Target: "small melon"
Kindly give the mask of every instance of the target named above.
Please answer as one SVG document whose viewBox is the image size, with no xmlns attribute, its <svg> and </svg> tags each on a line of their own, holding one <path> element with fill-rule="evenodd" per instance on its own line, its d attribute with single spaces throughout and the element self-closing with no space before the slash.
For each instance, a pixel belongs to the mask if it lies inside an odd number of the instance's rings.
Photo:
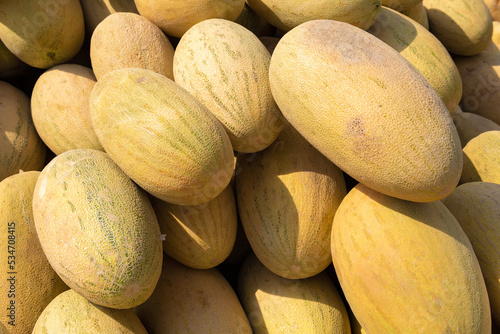
<svg viewBox="0 0 500 334">
<path fill-rule="evenodd" d="M 490 130 L 482 133 L 470 140 L 463 149 L 464 160 L 463 165 L 463 170 L 460 181 L 461 184 L 469 182 L 479 181 L 496 183 L 500 184 L 500 130 Z"/>
</svg>

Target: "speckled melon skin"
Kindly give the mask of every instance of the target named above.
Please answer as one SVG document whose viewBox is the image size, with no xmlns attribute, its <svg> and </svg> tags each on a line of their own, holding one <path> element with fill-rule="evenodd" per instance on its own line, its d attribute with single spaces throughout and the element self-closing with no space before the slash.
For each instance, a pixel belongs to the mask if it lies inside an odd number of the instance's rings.
<svg viewBox="0 0 500 334">
<path fill-rule="evenodd" d="M 491 333 L 491 311 L 485 283 L 478 260 L 467 236 L 455 218 L 442 202 L 420 203 L 405 201 L 376 192 L 359 183 L 345 197 L 335 215 L 332 230 L 332 258 L 339 281 L 350 307 L 366 333 Z"/>
<path fill-rule="evenodd" d="M 270 80 L 272 93 L 285 118 L 315 147 L 345 172 L 357 180 L 376 190 L 394 197 L 420 202 L 430 202 L 444 197 L 452 191 L 458 183 L 462 167 L 462 158 L 460 142 L 449 111 L 440 97 L 421 73 L 394 49 L 369 33 L 346 23 L 326 20 L 315 20 L 300 25 L 283 36 L 273 52 L 270 67 Z"/>
<path fill-rule="evenodd" d="M 134 307 L 145 301 L 152 293 L 160 275 L 163 256 L 160 231 L 156 216 L 146 193 L 128 178 L 105 152 L 88 149 L 76 149 L 59 154 L 42 170 L 35 187 L 33 201 L 34 221 L 41 245 L 51 265 L 67 285 L 93 303 L 112 308 L 122 309 Z"/>
</svg>

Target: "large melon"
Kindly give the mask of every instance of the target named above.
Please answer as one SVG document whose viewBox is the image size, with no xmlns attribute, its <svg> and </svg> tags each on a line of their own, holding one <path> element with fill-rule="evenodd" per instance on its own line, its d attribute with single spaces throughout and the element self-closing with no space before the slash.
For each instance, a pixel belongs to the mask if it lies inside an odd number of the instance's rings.
<svg viewBox="0 0 500 334">
<path fill-rule="evenodd" d="M 224 126 L 231 140 L 234 150 L 241 152 L 256 152 L 268 147 L 276 138 L 282 127 L 281 114 L 274 100 L 269 86 L 268 71 L 270 59 L 270 54 L 264 45 L 255 34 L 237 23 L 221 19 L 210 19 L 196 24 L 183 35 L 176 48 L 174 58 L 174 72 L 175 82 L 190 92 L 202 102 L 220 121 Z"/>
<path fill-rule="evenodd" d="M 34 221 L 41 245 L 51 265 L 67 285 L 93 303 L 108 307 L 122 309 L 134 307 L 145 301 L 152 293 L 160 275 L 163 255 L 159 227 L 156 216 L 146 193 L 130 180 L 105 152 L 89 149 L 75 149 L 61 154 L 52 159 L 42 171 L 36 183 L 33 200 Z"/>
<path fill-rule="evenodd" d="M 485 282 L 477 259 L 469 239 L 455 218 L 441 201 L 426 203 L 409 202 L 379 193 L 359 183 L 349 192 L 340 205 L 335 216 L 332 229 L 332 258 L 343 292 L 354 314 L 366 333 L 491 333 L 491 312 Z"/>
<path fill-rule="evenodd" d="M 500 130 L 492 130 L 490 131 L 486 131 L 473 138 L 464 146 L 463 151 L 464 158 L 463 171 L 461 176 L 460 183 L 464 183 L 478 181 L 497 183 L 500 184 Z"/>
<path fill-rule="evenodd" d="M 458 182 L 462 166 L 462 158 L 460 142 L 450 114 L 441 98 L 421 73 L 394 49 L 376 37 L 365 31 L 346 23 L 327 20 L 315 20 L 300 25 L 283 36 L 273 52 L 270 67 L 270 80 L 272 93 L 284 116 L 309 142 L 345 172 L 355 179 L 380 192 L 396 197 L 413 201 L 428 202 L 443 198 L 453 190 Z"/>
<path fill-rule="evenodd" d="M 130 178 L 152 195 L 170 203 L 182 205 L 196 205 L 208 202 L 222 192 L 230 182 L 234 171 L 234 152 L 229 138 L 222 125 L 205 106 L 190 93 L 166 77 L 147 69 L 127 68 L 110 72 L 98 80 L 91 94 L 91 115 L 93 126 L 102 145 L 110 156 Z"/>
<path fill-rule="evenodd" d="M 0 250 L 0 262 L 2 266 L 0 272 L 0 284 L 2 292 L 0 296 L 0 303 L 3 309 L 0 315 L 0 322 L 6 326 L 9 333 L 31 333 L 36 321 L 44 309 L 52 299 L 68 288 L 51 267 L 41 247 L 33 219 L 32 202 L 35 185 L 39 176 L 40 171 L 30 171 L 16 174 L 9 177 L 0 182 Z"/>
</svg>

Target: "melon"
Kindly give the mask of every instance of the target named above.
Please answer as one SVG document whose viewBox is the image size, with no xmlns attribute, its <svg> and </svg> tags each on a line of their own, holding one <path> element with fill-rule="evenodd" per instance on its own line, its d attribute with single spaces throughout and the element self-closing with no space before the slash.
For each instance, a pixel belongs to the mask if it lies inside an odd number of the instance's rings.
<svg viewBox="0 0 500 334">
<path fill-rule="evenodd" d="M 42 249 L 36 230 L 31 207 L 35 185 L 40 174 L 39 170 L 16 173 L 0 182 L 0 233 L 1 237 L 0 246 L 2 250 L 0 257 L 2 268 L 0 272 L 0 281 L 3 288 L 0 297 L 0 303 L 3 309 L 0 315 L 0 323 L 4 324 L 9 333 L 31 333 L 36 321 L 44 309 L 55 297 L 68 288 L 51 267 Z"/>
<path fill-rule="evenodd" d="M 500 248 L 500 184 L 484 182 L 470 182 L 459 186 L 448 196 L 441 200 L 455 217 L 467 235 L 473 247 L 478 260 L 485 280 L 490 302 L 493 320 L 500 326 L 500 255 L 498 251 Z"/>
<path fill-rule="evenodd" d="M 174 56 L 174 77 L 176 83 L 187 90 L 203 103 L 217 118 L 224 126 L 234 149 L 239 152 L 257 152 L 269 146 L 276 138 L 282 127 L 282 116 L 274 100 L 269 86 L 268 71 L 270 60 L 270 54 L 264 45 L 255 34 L 237 23 L 221 19 L 209 19 L 195 25 L 184 34 L 177 45 Z"/>
<path fill-rule="evenodd" d="M 351 334 L 350 325 L 348 314 L 342 298 L 326 272 L 322 272 L 314 276 L 299 280 L 287 279 L 273 273 L 264 266 L 253 253 L 250 253 L 242 264 L 238 276 L 237 292 L 255 334 L 267 333 L 271 334 L 286 333 L 328 333 Z"/>
<path fill-rule="evenodd" d="M 0 39 L 0 79 L 8 79 L 22 76 L 26 73 L 29 67 L 12 53 L 5 45 Z"/>
<path fill-rule="evenodd" d="M 462 95 L 462 82 L 460 73 L 452 58 L 446 49 L 436 37 L 421 25 L 415 21 L 401 13 L 386 7 L 382 7 L 376 21 L 367 31 L 386 43 L 392 47 L 397 51 L 406 59 L 428 80 L 431 85 L 438 93 L 447 107 L 449 111 L 454 110 L 460 102 Z"/>
<path fill-rule="evenodd" d="M 105 152 L 89 149 L 74 149 L 56 156 L 42 170 L 34 190 L 33 203 L 34 221 L 42 248 L 50 264 L 67 285 L 93 303 L 110 308 L 123 309 L 135 307 L 146 300 L 152 293 L 160 275 L 163 255 L 159 225 L 153 208 L 145 192 L 129 179 Z"/>
<path fill-rule="evenodd" d="M 162 274 L 155 290 L 150 298 L 144 303 L 134 309 L 149 333 L 161 334 L 165 333 L 212 333 L 251 334 L 252 330 L 247 317 L 235 292 L 227 280 L 216 268 L 204 269 L 196 269 L 185 266 L 165 255 L 164 260 Z"/>
<path fill-rule="evenodd" d="M 118 0 L 120 1 L 112 0 L 80 0 L 84 16 L 85 26 L 86 24 L 87 33 L 91 35 L 98 24 L 108 16 L 113 13 L 120 12 L 129 12 L 138 14 L 138 12 L 134 0 Z"/>
<path fill-rule="evenodd" d="M 30 98 L 20 89 L 5 81 L 0 81 L 0 181 L 11 175 L 17 174 L 19 170 L 30 171 L 39 171 L 44 167 L 47 148 L 39 136 L 33 123 L 30 107 Z"/>
<path fill-rule="evenodd" d="M 362 184 L 358 184 L 350 190 L 338 208 L 332 227 L 332 260 L 343 292 L 355 316 L 366 333 L 491 333 L 491 312 L 484 278 L 472 245 L 464 231 L 453 215 L 441 201 L 426 203 L 410 202 L 379 193 Z"/>
<path fill-rule="evenodd" d="M 469 112 L 458 112 L 453 116 L 453 120 L 458 132 L 462 146 L 462 148 L 472 139 L 476 137 L 480 134 L 487 131 L 500 131 L 500 125 L 481 115 Z"/>
<path fill-rule="evenodd" d="M 38 134 L 50 150 L 56 155 L 72 149 L 86 148 L 100 150 L 104 150 L 101 145 L 93 128 L 90 116 L 90 108 L 89 103 L 91 91 L 96 83 L 96 79 L 91 68 L 76 64 L 67 64 L 55 65 L 41 74 L 36 81 L 31 94 L 31 112 L 34 124 Z"/>
<path fill-rule="evenodd" d="M 388 7 L 395 10 L 399 12 L 402 12 L 410 9 L 419 5 L 420 4 L 422 4 L 422 0 L 382 0 L 382 5 L 386 7 Z"/>
<path fill-rule="evenodd" d="M 147 334 L 146 330 L 137 316 L 132 309 L 127 309 L 121 310 L 103 307 L 92 303 L 75 291 L 71 289 L 60 294 L 52 300 L 43 311 L 37 321 L 32 333 L 34 334 L 57 333 L 63 333 L 67 334 L 74 333 L 112 333 L 135 334 Z"/>
<path fill-rule="evenodd" d="M 379 11 L 381 4 L 381 0 L 353 0 L 347 1 L 333 0 L 295 0 L 291 1 L 269 0 L 247 0 L 246 4 L 260 16 L 277 28 L 285 32 L 307 21 L 322 19 L 333 20 L 349 23 L 362 29 L 367 29 L 373 24 Z"/>
<path fill-rule="evenodd" d="M 243 9 L 239 15 L 234 21 L 239 24 L 246 28 L 259 37 L 264 36 L 273 36 L 276 32 L 276 28 L 259 15 L 245 2 Z"/>
<path fill-rule="evenodd" d="M 77 54 L 83 45 L 85 33 L 84 19 L 80 0 L 46 0 L 42 1 L 34 0 L 25 1 L 9 0 L 3 0 L 0 9 L 0 38 L 9 50 L 22 61 L 33 67 L 46 69 L 55 65 L 67 62 Z"/>
<path fill-rule="evenodd" d="M 500 10 L 499 1 L 497 0 L 484 0 L 485 3 L 491 15 L 493 20 L 498 22 L 500 19 Z"/>
<path fill-rule="evenodd" d="M 109 15 L 101 21 L 95 29 L 90 40 L 90 57 L 93 70 L 97 79 L 99 79 L 105 74 L 114 70 L 122 68 L 143 68 L 156 72 L 173 80 L 173 61 L 174 49 L 171 43 L 165 34 L 154 24 L 139 14 L 126 12 L 118 12 Z"/>
<path fill-rule="evenodd" d="M 229 138 L 223 126 L 204 104 L 173 81 L 162 75 L 147 69 L 127 68 L 112 71 L 100 78 L 94 87 L 90 99 L 92 125 L 101 143 L 107 153 L 127 175 L 150 194 L 169 203 L 181 205 L 199 205 L 209 201 L 221 193 L 229 183 L 234 171 L 234 152 Z"/>
<path fill-rule="evenodd" d="M 382 193 L 403 199 L 420 202 L 429 202 L 445 197 L 457 186 L 462 167 L 462 158 L 460 141 L 449 111 L 440 96 L 423 75 L 407 60 L 393 48 L 371 34 L 350 24 L 329 20 L 315 20 L 304 23 L 290 31 L 281 38 L 272 55 L 269 72 L 272 93 L 283 115 L 297 131 L 317 149 L 351 177 Z"/>
<path fill-rule="evenodd" d="M 238 172 L 235 177 L 235 185 L 239 216 L 252 249 L 261 262 L 272 272 L 280 276 L 291 279 L 299 279 L 313 276 L 324 270 L 331 262 L 330 240 L 331 226 L 336 210 L 347 191 L 342 171 L 319 152 L 292 127 L 288 125 L 269 148 L 255 154 L 239 154 L 237 164 Z"/>
<path fill-rule="evenodd" d="M 479 53 L 487 47 L 492 37 L 492 19 L 484 0 L 457 0 L 453 1 L 433 0 L 423 0 L 423 5 L 425 6 L 429 23 L 429 30 L 439 39 L 449 52 L 456 55 L 471 56 Z"/>
<path fill-rule="evenodd" d="M 429 23 L 427 13 L 422 1 L 420 2 L 414 6 L 405 10 L 401 11 L 401 13 L 416 21 L 428 30 L 429 28 Z"/>
<path fill-rule="evenodd" d="M 463 170 L 460 181 L 460 184 L 477 181 L 490 182 L 500 184 L 500 130 L 490 130 L 482 133 L 473 138 L 464 146 L 463 151 L 464 160 L 463 165 Z"/>
</svg>

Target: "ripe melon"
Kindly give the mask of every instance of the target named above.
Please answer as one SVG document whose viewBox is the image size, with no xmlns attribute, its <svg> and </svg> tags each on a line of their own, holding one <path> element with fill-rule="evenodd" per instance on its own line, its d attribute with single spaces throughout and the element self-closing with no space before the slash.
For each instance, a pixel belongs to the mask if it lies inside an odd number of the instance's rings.
<svg viewBox="0 0 500 334">
<path fill-rule="evenodd" d="M 291 0 L 287 1 L 275 0 L 247 0 L 246 2 L 256 13 L 274 26 L 285 32 L 307 21 L 321 19 L 334 20 L 348 23 L 364 29 L 369 28 L 374 22 L 381 5 L 381 0 L 353 0 L 347 1 L 333 0 Z"/>
<path fill-rule="evenodd" d="M 458 55 L 469 56 L 474 55 L 479 53 L 487 47 L 492 37 L 492 19 L 484 0 L 456 0 L 452 1 L 434 0 L 423 0 L 423 5 L 425 6 L 429 22 L 429 29 L 442 43 L 450 53 Z"/>
<path fill-rule="evenodd" d="M 3 0 L 0 9 L 0 38 L 11 52 L 24 62 L 33 67 L 45 69 L 68 61 L 76 55 L 83 45 L 85 33 L 84 19 L 80 0 L 46 0 L 42 1 L 34 0 L 21 1 L 13 0 Z"/>
<path fill-rule="evenodd" d="M 67 285 L 93 303 L 107 307 L 122 309 L 135 307 L 146 300 L 152 293 L 160 275 L 163 255 L 159 227 L 156 216 L 146 193 L 130 180 L 105 152 L 89 149 L 76 149 L 62 153 L 51 160 L 42 171 L 36 183 L 33 200 L 34 221 L 43 251 L 51 265 Z"/>
<path fill-rule="evenodd" d="M 32 202 L 35 185 L 39 176 L 40 171 L 27 171 L 13 175 L 0 182 L 0 246 L 1 250 L 0 257 L 1 264 L 0 277 L 1 286 L 0 303 L 3 309 L 0 315 L 0 322 L 5 325 L 9 333 L 31 333 L 36 321 L 44 309 L 52 299 L 68 288 L 51 267 L 41 247 L 33 219 Z"/>
<path fill-rule="evenodd" d="M 174 259 L 191 268 L 204 269 L 212 268 L 223 262 L 230 254 L 235 242 L 238 221 L 236 204 L 232 186 L 228 185 L 218 196 L 206 203 L 193 206 L 183 206 L 173 204 L 151 197 L 151 201 L 158 219 L 161 231 L 165 236 L 163 243 L 163 251 Z"/>
<path fill-rule="evenodd" d="M 500 10 L 499 1 L 497 0 L 484 0 L 485 3 L 491 15 L 493 20 L 498 22 L 500 19 Z"/>
<path fill-rule="evenodd" d="M 350 324 L 348 314 L 342 298 L 332 282 L 326 272 L 322 272 L 315 276 L 299 280 L 286 279 L 271 272 L 260 262 L 254 254 L 250 253 L 244 261 L 238 274 L 238 283 L 237 292 L 255 334 L 267 333 L 271 334 L 292 333 L 300 334 L 307 333 L 327 333 L 350 334 Z"/>
<path fill-rule="evenodd" d="M 80 0 L 84 16 L 84 19 L 87 31 L 88 34 L 92 34 L 97 25 L 108 16 L 113 13 L 120 12 L 129 12 L 138 14 L 138 12 L 134 0 L 118 0 L 120 1 L 112 0 Z"/>
<path fill-rule="evenodd" d="M 91 91 L 96 83 L 96 79 L 91 68 L 76 64 L 61 64 L 48 69 L 38 77 L 33 88 L 31 96 L 31 111 L 34 124 L 38 134 L 51 151 L 56 155 L 72 149 L 86 148 L 100 150 L 104 150 L 101 145 L 93 128 L 90 116 L 90 108 L 89 103 Z"/>
<path fill-rule="evenodd" d="M 0 39 L 0 79 L 8 79 L 13 78 L 20 77 L 26 73 L 29 68 L 27 64 L 23 62 L 18 58 L 6 47 L 4 43 Z"/>
<path fill-rule="evenodd" d="M 458 183 L 462 167 L 462 158 L 460 142 L 450 114 L 441 98 L 421 73 L 394 49 L 370 33 L 346 23 L 327 20 L 316 20 L 304 23 L 283 36 L 273 52 L 269 69 L 271 90 L 276 101 L 286 119 L 316 148 L 351 177 L 382 193 L 411 201 L 428 202 L 442 198 L 449 194 Z"/>
<path fill-rule="evenodd" d="M 221 19 L 210 19 L 196 24 L 183 35 L 176 48 L 174 58 L 174 75 L 176 83 L 187 90 L 202 102 L 217 118 L 224 126 L 234 149 L 239 152 L 256 152 L 268 147 L 276 138 L 282 127 L 282 116 L 274 100 L 269 86 L 268 71 L 270 60 L 270 54 L 264 45 L 255 34 L 237 23 Z"/>
<path fill-rule="evenodd" d="M 420 24 L 401 13 L 386 7 L 382 7 L 376 21 L 367 31 L 395 49 L 406 59 L 428 80 L 431 85 L 438 93 L 450 112 L 456 108 L 460 101 L 462 96 L 462 82 L 460 74 L 452 58 L 446 49 L 437 38 Z"/>
<path fill-rule="evenodd" d="M 419 3 L 412 7 L 405 10 L 401 11 L 401 13 L 416 21 L 428 30 L 429 28 L 429 23 L 427 13 L 422 1 L 419 2 Z"/>
<path fill-rule="evenodd" d="M 235 292 L 227 280 L 216 268 L 206 269 L 193 269 L 179 263 L 165 255 L 162 273 L 155 290 L 150 298 L 144 303 L 134 309 L 149 333 L 161 334 L 172 333 L 229 333 L 234 334 L 253 333 L 248 320 Z"/>
<path fill-rule="evenodd" d="M 36 131 L 32 118 L 30 108 L 30 99 L 24 92 L 5 81 L 0 81 L 0 181 L 9 176 L 16 174 L 21 170 L 27 171 L 34 170 L 39 171 L 44 167 L 47 148 Z"/>
<path fill-rule="evenodd" d="M 500 248 L 500 184 L 484 182 L 470 182 L 459 186 L 448 196 L 441 200 L 455 217 L 464 230 L 470 241 L 478 258 L 485 281 L 489 296 L 493 320 L 500 326 L 500 255 L 498 251 Z"/>
<path fill-rule="evenodd" d="M 35 334 L 58 333 L 112 333 L 135 334 L 147 334 L 146 330 L 132 309 L 128 309 L 120 310 L 108 308 L 91 303 L 75 291 L 70 289 L 55 297 L 43 311 L 36 323 L 32 333 Z"/>
<path fill-rule="evenodd" d="M 386 7 L 388 7 L 397 11 L 400 12 L 408 10 L 420 4 L 422 4 L 422 0 L 382 0 L 382 5 Z"/>
<path fill-rule="evenodd" d="M 154 24 L 139 14 L 124 12 L 119 12 L 108 15 L 95 29 L 90 40 L 90 57 L 93 70 L 97 79 L 99 79 L 105 74 L 114 70 L 122 68 L 142 68 L 154 71 L 173 80 L 173 63 L 174 49 L 171 43 L 165 34 Z"/>
<path fill-rule="evenodd" d="M 110 156 L 130 178 L 152 195 L 173 204 L 186 205 L 198 205 L 209 201 L 221 193 L 229 183 L 234 171 L 234 152 L 229 138 L 222 125 L 205 106 L 190 93 L 165 76 L 146 69 L 129 68 L 115 70 L 100 78 L 92 91 L 90 100 L 92 124 L 103 147 Z"/>
<path fill-rule="evenodd" d="M 458 112 L 453 116 L 453 120 L 460 138 L 462 148 L 472 139 L 476 137 L 480 134 L 487 131 L 500 131 L 500 125 L 494 122 L 487 118 L 477 114 L 469 112 Z"/>
<path fill-rule="evenodd" d="M 464 146 L 463 151 L 464 160 L 463 165 L 463 170 L 460 181 L 461 184 L 469 182 L 479 181 L 496 183 L 500 184 L 500 130 L 490 130 L 482 133 L 472 139 Z"/>
<path fill-rule="evenodd" d="M 441 201 L 422 203 L 406 201 L 378 193 L 362 184 L 357 184 L 346 196 L 340 205 L 335 216 L 332 229 L 332 255 L 334 266 L 346 299 L 364 331 L 371 333 L 491 333 L 491 313 L 485 282 L 477 259 L 469 239 L 455 218 Z"/>
<path fill-rule="evenodd" d="M 313 147 L 289 124 L 283 130 L 274 143 L 266 149 L 255 154 L 242 154 L 238 156 L 237 171 L 235 178 L 236 195 L 239 215 L 248 240 L 254 252 L 259 259 L 271 272 L 289 279 L 299 279 L 313 276 L 324 270 L 331 262 L 330 240 L 331 226 L 336 210 L 347 191 L 342 171 Z"/>
</svg>

